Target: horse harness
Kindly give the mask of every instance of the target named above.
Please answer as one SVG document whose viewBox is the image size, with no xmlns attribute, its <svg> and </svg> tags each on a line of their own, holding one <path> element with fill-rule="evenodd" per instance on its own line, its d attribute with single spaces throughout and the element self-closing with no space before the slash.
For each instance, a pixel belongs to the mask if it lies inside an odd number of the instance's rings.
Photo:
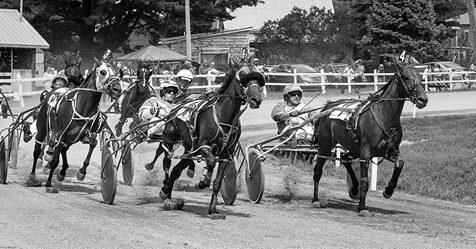
<svg viewBox="0 0 476 249">
<path fill-rule="evenodd" d="M 49 126 L 49 130 L 52 131 L 51 122 L 58 122 L 57 116 L 53 121 L 50 114 L 52 113 L 56 116 L 61 102 L 65 101 L 72 102 L 72 106 L 73 114 L 67 126 L 63 130 L 60 136 L 54 145 L 55 148 L 61 142 L 65 147 L 66 145 L 62 140 L 62 138 L 69 127 L 73 121 L 85 121 L 77 135 L 73 141 L 73 143 L 78 141 L 83 132 L 87 132 L 89 137 L 94 137 L 101 127 L 101 124 L 105 122 L 105 117 L 99 113 L 101 113 L 98 106 L 96 111 L 91 117 L 86 117 L 80 114 L 76 111 L 77 103 L 77 96 L 80 91 L 102 92 L 97 90 L 82 88 L 78 88 L 74 89 L 71 89 L 64 93 L 59 96 L 59 98 L 54 106 L 49 105 L 48 108 Z M 98 129 L 94 131 L 92 130 L 93 126 L 97 121 L 99 124 Z M 74 93 L 74 96 L 72 98 L 68 98 L 69 93 Z"/>
</svg>

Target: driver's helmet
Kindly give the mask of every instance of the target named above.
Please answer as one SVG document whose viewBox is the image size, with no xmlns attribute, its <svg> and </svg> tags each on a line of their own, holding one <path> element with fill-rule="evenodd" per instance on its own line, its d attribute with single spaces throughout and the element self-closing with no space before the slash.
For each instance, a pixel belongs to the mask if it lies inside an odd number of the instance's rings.
<svg viewBox="0 0 476 249">
<path fill-rule="evenodd" d="M 285 101 L 287 101 L 289 96 L 288 95 L 289 93 L 299 91 L 302 95 L 303 91 L 302 88 L 297 84 L 291 84 L 293 85 L 288 85 L 284 88 L 283 93 L 283 97 Z"/>
<path fill-rule="evenodd" d="M 52 80 L 52 88 L 55 89 L 66 86 L 68 82 L 68 78 L 63 74 L 58 74 L 54 76 Z"/>
<path fill-rule="evenodd" d="M 183 69 L 179 71 L 176 76 L 180 81 L 179 80 L 180 88 L 183 90 L 187 89 L 190 83 L 193 79 L 193 75 L 190 71 L 186 69 Z"/>
<path fill-rule="evenodd" d="M 168 102 L 172 102 L 173 100 L 176 96 L 179 90 L 179 88 L 176 82 L 172 80 L 169 80 L 162 82 L 159 87 L 159 93 L 160 97 L 164 99 Z M 166 94 L 168 93 L 173 93 L 171 94 Z"/>
</svg>

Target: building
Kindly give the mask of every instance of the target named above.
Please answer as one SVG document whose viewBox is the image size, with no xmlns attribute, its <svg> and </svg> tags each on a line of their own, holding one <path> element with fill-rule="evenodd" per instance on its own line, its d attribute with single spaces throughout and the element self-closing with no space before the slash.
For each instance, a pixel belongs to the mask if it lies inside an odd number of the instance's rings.
<svg viewBox="0 0 476 249">
<path fill-rule="evenodd" d="M 247 28 L 211 33 L 191 34 L 192 45 L 191 48 L 192 56 L 191 60 L 201 63 L 205 61 L 208 62 L 214 61 L 217 69 L 221 71 L 228 71 L 228 59 L 233 58 L 237 59 L 248 56 L 250 52 L 251 27 Z M 161 44 L 178 53 L 183 54 L 187 54 L 186 41 L 185 36 L 180 36 L 178 37 L 165 38 L 161 40 Z"/>
<path fill-rule="evenodd" d="M 470 62 L 471 52 L 471 47 L 469 43 L 469 33 L 470 25 L 469 20 L 468 13 L 465 13 L 459 16 L 445 20 L 447 22 L 453 22 L 458 23 L 451 28 L 455 31 L 455 34 L 451 41 L 451 43 L 445 50 L 445 54 L 448 60 L 453 60 L 462 66 L 467 67 Z"/>
<path fill-rule="evenodd" d="M 18 10 L 14 9 L 0 9 L 0 41 L 0 79 L 10 79 L 19 77 L 24 78 L 32 78 L 43 73 L 44 52 L 40 49 L 48 49 L 49 45 L 46 41 L 33 27 L 26 19 L 21 16 Z M 2 90 L 7 92 L 16 91 L 18 86 L 12 86 L 10 82 L 0 82 L 0 86 Z M 39 87 L 32 84 L 26 84 L 23 89 L 25 91 L 32 91 Z"/>
</svg>

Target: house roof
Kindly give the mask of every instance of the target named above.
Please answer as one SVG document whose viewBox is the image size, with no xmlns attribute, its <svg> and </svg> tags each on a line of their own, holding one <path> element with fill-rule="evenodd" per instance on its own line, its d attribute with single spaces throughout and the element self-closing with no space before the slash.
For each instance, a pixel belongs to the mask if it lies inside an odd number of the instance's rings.
<svg viewBox="0 0 476 249">
<path fill-rule="evenodd" d="M 248 27 L 246 28 L 238 29 L 234 30 L 230 30 L 212 33 L 205 33 L 193 34 L 191 35 L 191 39 L 197 39 L 204 38 L 213 37 L 238 33 L 243 32 L 248 32 L 252 30 L 252 27 Z M 175 37 L 165 38 L 161 39 L 162 44 L 169 44 L 178 42 L 183 41 L 185 40 L 185 36 L 179 36 Z"/>
<path fill-rule="evenodd" d="M 168 49 L 162 47 L 158 47 L 151 45 L 146 47 L 145 47 L 133 52 L 117 58 L 117 60 L 122 60 L 145 61 L 180 61 L 188 59 L 185 55 L 180 54 Z"/>
<path fill-rule="evenodd" d="M 444 20 L 447 22 L 455 22 L 453 21 L 459 22 L 460 25 L 470 25 L 469 20 L 469 18 L 468 13 L 465 13 L 458 16 Z"/>
<path fill-rule="evenodd" d="M 302 9 L 309 10 L 311 6 L 316 6 L 320 8 L 325 8 L 333 11 L 333 5 L 332 0 L 270 0 L 252 7 L 248 6 L 237 9 L 230 14 L 235 17 L 235 19 L 223 22 L 225 30 L 242 28 L 247 27 L 251 27 L 256 30 L 261 28 L 266 21 L 271 20 L 275 20 L 283 18 L 286 15 L 290 13 L 294 6 L 298 7 Z"/>
<path fill-rule="evenodd" d="M 20 14 L 18 10 L 14 9 L 0 9 L 0 47 L 25 48 L 37 48 L 48 49 L 49 45 L 47 41 L 42 37 L 28 21 L 24 17 L 20 22 Z"/>
</svg>

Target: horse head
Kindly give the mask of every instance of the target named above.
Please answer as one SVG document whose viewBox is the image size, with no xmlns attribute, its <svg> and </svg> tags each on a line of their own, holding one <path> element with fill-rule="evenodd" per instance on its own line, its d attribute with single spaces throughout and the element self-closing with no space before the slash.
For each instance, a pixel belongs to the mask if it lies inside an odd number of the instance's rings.
<svg viewBox="0 0 476 249">
<path fill-rule="evenodd" d="M 152 74 L 152 71 L 148 68 L 142 67 L 144 68 L 139 68 L 137 71 L 137 77 L 138 81 L 141 86 L 146 86 L 144 85 L 148 84 L 150 78 Z"/>
<path fill-rule="evenodd" d="M 428 102 L 428 98 L 422 84 L 421 76 L 417 73 L 413 66 L 405 64 L 397 63 L 398 70 L 396 73 L 396 78 L 401 80 L 400 81 L 404 87 L 406 96 L 410 98 L 411 102 L 415 104 L 417 108 L 421 109 L 425 107 Z"/>
<path fill-rule="evenodd" d="M 71 52 L 66 51 L 65 53 L 64 51 L 64 58 L 66 66 L 64 71 L 66 76 L 67 76 L 69 82 L 72 82 L 75 86 L 79 86 L 82 82 L 83 80 L 83 76 L 81 72 L 80 65 L 81 67 L 81 58 L 79 55 L 79 50 L 77 53 Z"/>
<path fill-rule="evenodd" d="M 250 107 L 254 109 L 259 108 L 262 101 L 261 87 L 264 87 L 265 83 L 264 76 L 260 73 L 251 71 L 247 65 L 239 63 L 233 59 L 229 59 L 229 66 L 233 73 L 235 71 L 235 78 L 240 84 L 242 90 L 245 94 L 245 98 L 246 102 L 250 105 Z"/>
<path fill-rule="evenodd" d="M 108 62 L 104 61 L 100 61 L 95 57 L 95 65 L 92 71 L 93 75 L 92 76 L 95 80 L 95 89 L 104 91 L 114 99 L 118 98 L 121 95 L 122 89 L 120 82 L 120 77 L 116 73 L 112 65 Z"/>
</svg>

